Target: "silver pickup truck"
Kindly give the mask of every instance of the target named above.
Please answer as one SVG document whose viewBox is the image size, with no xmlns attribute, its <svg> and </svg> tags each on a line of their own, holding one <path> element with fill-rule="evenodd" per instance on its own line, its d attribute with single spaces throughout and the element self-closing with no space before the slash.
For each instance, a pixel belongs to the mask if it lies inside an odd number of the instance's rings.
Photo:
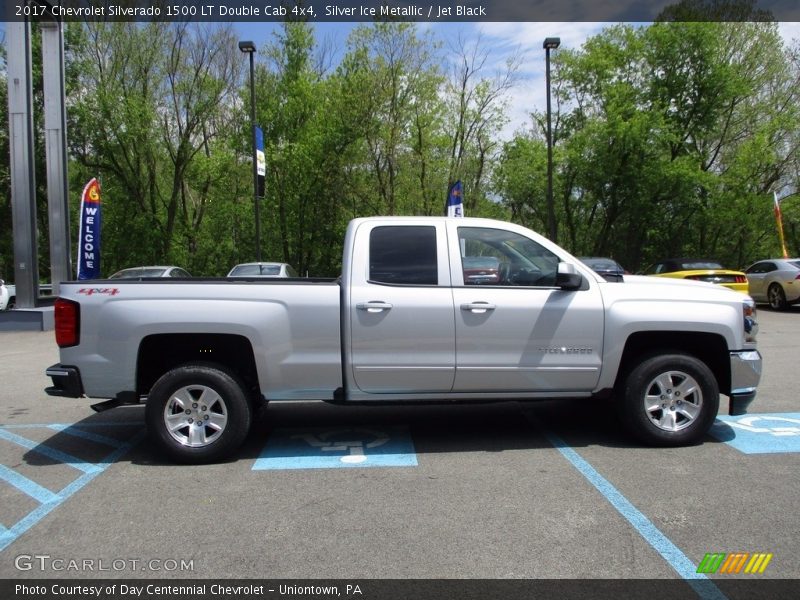
<svg viewBox="0 0 800 600">
<path fill-rule="evenodd" d="M 53 383 L 48 395 L 110 399 L 93 407 L 99 410 L 146 400 L 146 420 L 151 439 L 174 460 L 186 462 L 214 461 L 232 453 L 247 436 L 255 407 L 269 400 L 318 400 L 346 404 L 587 398 L 612 398 L 628 428 L 645 443 L 657 445 L 695 444 L 709 429 L 718 411 L 720 392 L 730 397 L 730 414 L 742 414 L 754 398 L 761 373 L 755 306 L 749 297 L 713 284 L 631 276 L 622 283 L 608 283 L 573 256 L 538 234 L 517 225 L 484 219 L 412 217 L 377 217 L 352 220 L 346 233 L 342 276 L 335 280 L 297 279 L 123 280 L 64 283 L 56 307 L 56 340 L 60 348 L 60 363 L 46 370 Z"/>
</svg>

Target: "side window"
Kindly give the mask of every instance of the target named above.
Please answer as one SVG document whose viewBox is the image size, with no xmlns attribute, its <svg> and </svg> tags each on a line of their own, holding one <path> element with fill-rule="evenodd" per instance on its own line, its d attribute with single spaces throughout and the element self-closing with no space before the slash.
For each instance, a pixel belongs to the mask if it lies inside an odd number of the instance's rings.
<svg viewBox="0 0 800 600">
<path fill-rule="evenodd" d="M 557 256 L 534 241 L 515 233 L 497 229 L 461 227 L 458 230 L 464 280 L 465 285 L 533 286 L 550 287 L 555 285 L 559 260 Z"/>
<path fill-rule="evenodd" d="M 438 285 L 438 274 L 436 236 L 435 226 L 381 226 L 373 229 L 370 234 L 369 275 L 370 282 L 379 283 L 413 285 Z"/>
<path fill-rule="evenodd" d="M 766 262 L 760 262 L 750 267 L 747 271 L 747 273 L 754 274 L 764 274 L 773 271 L 777 268 L 774 263 Z"/>
</svg>

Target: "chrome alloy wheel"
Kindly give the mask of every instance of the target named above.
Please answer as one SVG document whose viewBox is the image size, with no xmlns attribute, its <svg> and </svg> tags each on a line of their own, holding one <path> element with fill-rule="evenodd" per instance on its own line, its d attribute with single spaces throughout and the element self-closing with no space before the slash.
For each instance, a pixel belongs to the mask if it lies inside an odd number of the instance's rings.
<svg viewBox="0 0 800 600">
<path fill-rule="evenodd" d="M 703 394 L 700 384 L 690 375 L 681 371 L 667 371 L 654 378 L 648 386 L 643 400 L 645 412 L 651 423 L 663 431 L 674 432 L 684 429 L 692 424 L 701 412 L 703 401 Z"/>
<path fill-rule="evenodd" d="M 203 385 L 190 385 L 181 388 L 172 394 L 165 407 L 163 414 L 164 424 L 170 436 L 184 446 L 195 448 L 201 448 L 209 445 L 216 441 L 224 432 L 228 421 L 228 411 L 225 401 L 214 389 Z"/>
</svg>

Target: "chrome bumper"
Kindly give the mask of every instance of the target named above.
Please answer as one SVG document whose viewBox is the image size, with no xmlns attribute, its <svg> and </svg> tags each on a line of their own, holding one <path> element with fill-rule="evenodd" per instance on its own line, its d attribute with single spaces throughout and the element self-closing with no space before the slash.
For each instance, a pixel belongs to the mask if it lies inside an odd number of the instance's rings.
<svg viewBox="0 0 800 600">
<path fill-rule="evenodd" d="M 732 416 L 746 414 L 748 406 L 754 399 L 756 395 L 756 389 L 760 381 L 762 370 L 762 359 L 760 353 L 756 350 L 730 352 L 731 378 L 731 385 L 729 413 Z"/>
</svg>

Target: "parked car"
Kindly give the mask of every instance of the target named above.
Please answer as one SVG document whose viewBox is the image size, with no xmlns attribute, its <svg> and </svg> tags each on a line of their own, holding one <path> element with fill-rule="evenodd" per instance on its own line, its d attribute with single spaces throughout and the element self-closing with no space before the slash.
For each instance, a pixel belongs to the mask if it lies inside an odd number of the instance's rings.
<svg viewBox="0 0 800 600">
<path fill-rule="evenodd" d="M 110 276 L 109 279 L 128 279 L 151 278 L 165 277 L 176 278 L 189 278 L 192 276 L 185 270 L 176 266 L 143 266 L 141 267 L 134 267 L 121 270 Z"/>
<path fill-rule="evenodd" d="M 609 282 L 623 282 L 623 276 L 625 272 L 624 268 L 614 260 L 610 258 L 600 257 L 578 257 L 582 262 Z"/>
<path fill-rule="evenodd" d="M 7 287 L 2 279 L 0 279 L 0 310 L 5 310 L 8 305 L 10 296 L 9 291 Z"/>
<path fill-rule="evenodd" d="M 13 284 L 4 284 L 2 279 L 0 282 L 0 310 L 9 310 L 15 308 L 16 304 L 16 286 Z M 52 297 L 52 284 L 48 283 L 39 283 L 39 297 Z"/>
<path fill-rule="evenodd" d="M 756 302 L 767 302 L 774 310 L 785 310 L 790 305 L 800 303 L 800 257 L 790 259 L 770 259 L 756 262 L 745 270 L 749 285 L 749 293 Z"/>
<path fill-rule="evenodd" d="M 286 263 L 272 262 L 255 262 L 251 263 L 245 263 L 234 266 L 226 277 L 277 277 L 290 278 L 299 277 L 292 266 Z"/>
<path fill-rule="evenodd" d="M 690 258 L 675 258 L 664 260 L 651 265 L 644 274 L 649 275 L 685 279 L 712 283 L 721 285 L 742 293 L 748 294 L 748 281 L 744 272 L 727 269 L 715 260 Z"/>
<path fill-rule="evenodd" d="M 463 266 L 464 281 L 466 285 L 475 284 L 496 284 L 500 282 L 500 262 L 498 258 L 491 256 L 464 256 L 462 260 Z"/>
</svg>

